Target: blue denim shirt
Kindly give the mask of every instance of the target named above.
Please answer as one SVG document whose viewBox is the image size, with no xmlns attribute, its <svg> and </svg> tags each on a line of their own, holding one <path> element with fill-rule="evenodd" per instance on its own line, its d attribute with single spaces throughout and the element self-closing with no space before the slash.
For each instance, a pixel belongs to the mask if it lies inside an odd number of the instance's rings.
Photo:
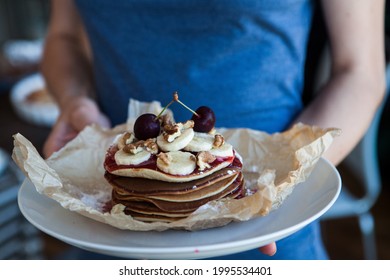
<svg viewBox="0 0 390 280">
<path fill-rule="evenodd" d="M 301 97 L 306 48 L 311 22 L 313 2 L 306 0 L 153 0 L 78 0 L 77 4 L 91 42 L 94 61 L 94 74 L 98 99 L 103 110 L 115 124 L 122 123 L 126 121 L 128 101 L 130 97 L 144 101 L 159 100 L 163 105 L 171 101 L 173 91 L 178 91 L 181 100 L 194 109 L 202 105 L 212 107 L 216 114 L 218 127 L 247 127 L 273 132 L 285 129 L 302 108 Z M 190 119 L 191 113 L 177 105 L 172 107 L 177 121 Z"/>
</svg>

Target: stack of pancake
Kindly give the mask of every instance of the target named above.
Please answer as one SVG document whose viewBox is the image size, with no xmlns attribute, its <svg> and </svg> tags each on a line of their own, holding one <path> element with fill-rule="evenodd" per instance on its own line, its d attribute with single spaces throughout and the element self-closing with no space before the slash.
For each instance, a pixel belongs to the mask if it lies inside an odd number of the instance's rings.
<svg viewBox="0 0 390 280">
<path fill-rule="evenodd" d="M 115 204 L 123 204 L 125 207 L 125 213 L 136 219 L 147 222 L 153 222 L 157 221 L 170 222 L 187 217 L 199 207 L 211 201 L 227 197 L 236 198 L 240 196 L 242 192 L 244 183 L 242 172 L 240 167 L 229 166 L 206 177 L 192 181 L 179 183 L 175 183 L 149 179 L 118 176 L 106 172 L 105 177 L 113 187 L 112 196 L 112 202 Z"/>
<path fill-rule="evenodd" d="M 164 127 L 158 137 L 145 140 L 139 140 L 130 132 L 126 132 L 117 138 L 116 142 L 109 148 L 106 154 L 104 165 L 106 172 L 105 177 L 112 187 L 112 205 L 121 204 L 125 206 L 124 212 L 136 219 L 148 222 L 160 221 L 169 222 L 187 217 L 197 209 L 208 202 L 228 197 L 237 198 L 243 194 L 244 182 L 242 172 L 242 163 L 232 145 L 225 142 L 223 136 L 219 134 L 206 133 L 193 131 L 193 121 L 188 121 L 184 123 L 171 124 Z"/>
</svg>

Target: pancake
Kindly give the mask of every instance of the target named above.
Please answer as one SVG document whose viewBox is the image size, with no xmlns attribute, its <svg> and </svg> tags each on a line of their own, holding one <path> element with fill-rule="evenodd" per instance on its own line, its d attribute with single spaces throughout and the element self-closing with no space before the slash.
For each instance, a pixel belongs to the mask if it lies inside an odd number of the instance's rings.
<svg viewBox="0 0 390 280">
<path fill-rule="evenodd" d="M 123 195 L 119 194 L 114 190 L 113 198 L 126 206 L 133 201 L 143 201 L 151 203 L 155 205 L 159 208 L 166 211 L 180 211 L 184 206 L 185 209 L 192 208 L 196 208 L 208 201 L 217 199 L 222 197 L 234 191 L 238 186 L 242 179 L 242 175 L 235 183 L 237 176 L 232 177 L 222 181 L 220 181 L 216 184 L 213 184 L 208 187 L 196 192 L 192 192 L 190 196 L 188 194 L 176 195 L 177 198 L 174 200 L 166 200 L 164 196 L 163 199 L 156 197 L 131 195 Z"/>
<path fill-rule="evenodd" d="M 219 134 L 197 133 L 187 134 L 193 130 L 191 126 L 186 128 L 186 124 L 170 124 L 162 127 L 158 137 L 139 141 L 132 132 L 126 132 L 119 136 L 107 150 L 104 161 L 105 177 L 112 187 L 112 205 L 120 204 L 125 206 L 124 213 L 136 219 L 147 222 L 170 222 L 185 218 L 202 206 L 209 202 L 225 198 L 235 199 L 242 197 L 244 186 L 241 158 L 230 144 L 225 142 L 223 136 Z"/>
<path fill-rule="evenodd" d="M 188 217 L 194 211 L 184 212 L 171 212 L 169 213 L 158 210 L 154 212 L 149 210 L 151 209 L 144 206 L 143 211 L 140 206 L 137 210 L 138 212 L 130 210 L 129 206 L 125 208 L 124 213 L 131 216 L 136 219 L 145 222 L 173 222 Z M 243 182 L 235 191 L 226 197 L 233 199 L 237 198 L 242 195 L 242 192 L 244 188 Z"/>
<path fill-rule="evenodd" d="M 105 178 L 119 193 L 121 188 L 124 192 L 136 195 L 160 196 L 165 195 L 176 195 L 194 192 L 211 185 L 211 178 L 213 182 L 225 179 L 231 176 L 236 175 L 240 172 L 240 169 L 236 167 L 228 167 L 214 173 L 212 177 L 211 176 L 188 182 L 177 183 L 165 182 L 167 181 L 150 180 L 142 178 L 135 178 L 118 176 L 105 172 Z"/>
<path fill-rule="evenodd" d="M 165 211 L 159 208 L 155 205 L 151 203 L 144 201 L 132 201 L 134 202 L 124 203 L 126 207 L 126 211 L 130 211 L 142 214 L 151 215 L 156 215 L 172 217 L 182 217 L 182 218 L 186 217 L 191 214 L 194 210 L 195 209 L 183 209 L 179 210 L 180 205 L 178 205 L 176 210 L 174 211 Z"/>
<path fill-rule="evenodd" d="M 153 198 L 146 196 L 137 196 L 129 195 L 125 196 L 119 195 L 113 189 L 113 202 L 124 204 L 126 211 L 129 211 L 145 215 L 163 216 L 172 217 L 186 217 L 201 206 L 211 201 L 226 197 L 235 196 L 243 186 L 244 182 L 242 173 L 240 173 L 224 180 L 227 182 L 219 181 L 220 185 L 217 193 L 213 190 L 211 190 L 214 185 L 213 184 L 206 188 L 201 189 L 199 193 L 204 193 L 209 187 L 212 192 L 212 195 L 201 196 L 196 199 L 189 201 L 183 201 L 179 199 L 175 201 L 170 201 Z M 196 198 L 195 193 L 197 192 L 193 192 L 195 198 Z"/>
<path fill-rule="evenodd" d="M 208 182 L 207 186 L 198 189 L 196 185 L 194 185 L 192 190 L 188 192 L 171 194 L 155 195 L 148 195 L 146 196 L 133 193 L 129 194 L 129 193 L 122 189 L 115 189 L 116 195 L 123 200 L 129 199 L 133 200 L 144 199 L 146 197 L 151 200 L 155 199 L 158 200 L 168 201 L 175 202 L 181 202 L 198 200 L 204 198 L 214 195 L 218 194 L 226 188 L 237 178 L 238 174 L 236 174 L 223 179 L 216 182 L 214 180 Z"/>
</svg>

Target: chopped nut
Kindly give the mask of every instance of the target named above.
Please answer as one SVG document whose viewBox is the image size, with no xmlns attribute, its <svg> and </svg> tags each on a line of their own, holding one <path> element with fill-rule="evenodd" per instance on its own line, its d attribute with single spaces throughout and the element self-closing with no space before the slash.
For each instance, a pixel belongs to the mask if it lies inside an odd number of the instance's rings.
<svg viewBox="0 0 390 280">
<path fill-rule="evenodd" d="M 129 133 L 131 132 L 127 133 L 126 134 L 125 143 L 128 144 L 135 142 L 136 140 L 134 133 Z"/>
<path fill-rule="evenodd" d="M 123 147 L 123 151 L 127 153 L 135 155 L 145 149 L 147 151 L 152 154 L 157 154 L 158 152 L 158 147 L 156 141 L 155 143 L 155 139 L 148 139 L 144 141 L 142 140 L 140 140 L 134 143 L 131 143 L 127 144 Z"/>
<path fill-rule="evenodd" d="M 187 120 L 183 125 L 184 130 L 185 129 L 192 128 L 194 127 L 194 121 L 192 120 Z"/>
<path fill-rule="evenodd" d="M 157 156 L 164 164 L 169 165 L 171 161 L 171 156 L 167 153 L 159 153 Z"/>
<path fill-rule="evenodd" d="M 163 126 L 163 134 L 162 132 L 163 137 L 166 141 L 171 143 L 172 142 L 183 133 L 181 132 L 186 129 L 193 128 L 194 126 L 194 122 L 191 120 L 189 120 L 184 123 L 178 122 L 180 123 L 173 123 L 167 124 Z"/>
<path fill-rule="evenodd" d="M 178 124 L 166 124 L 163 128 L 164 132 L 165 132 L 170 135 L 178 132 L 179 130 L 180 132 L 180 125 Z"/>
<path fill-rule="evenodd" d="M 125 145 L 133 143 L 136 140 L 134 134 L 130 132 L 125 132 L 118 140 L 118 144 L 117 144 L 119 149 L 123 149 L 123 148 Z"/>
<path fill-rule="evenodd" d="M 164 126 L 163 138 L 168 142 L 173 142 L 175 139 L 181 135 L 181 128 L 179 124 L 175 124 L 171 125 L 168 125 Z"/>
<path fill-rule="evenodd" d="M 151 153 L 152 154 L 157 154 L 158 152 L 158 146 L 154 139 L 147 139 L 144 143 L 144 145 L 143 145 L 147 151 Z"/>
<path fill-rule="evenodd" d="M 123 147 L 123 151 L 127 153 L 135 155 L 136 154 L 142 151 L 143 149 L 142 144 L 139 144 L 140 140 L 139 142 L 132 144 L 127 144 Z"/>
<path fill-rule="evenodd" d="M 214 137 L 213 147 L 216 148 L 220 147 L 225 143 L 224 138 L 222 135 L 218 134 L 217 133 Z"/>
<path fill-rule="evenodd" d="M 197 154 L 196 159 L 197 160 L 196 162 L 198 166 L 200 171 L 202 171 L 207 168 L 211 168 L 210 163 L 211 163 L 217 158 L 209 152 L 207 151 L 202 151 Z"/>
</svg>

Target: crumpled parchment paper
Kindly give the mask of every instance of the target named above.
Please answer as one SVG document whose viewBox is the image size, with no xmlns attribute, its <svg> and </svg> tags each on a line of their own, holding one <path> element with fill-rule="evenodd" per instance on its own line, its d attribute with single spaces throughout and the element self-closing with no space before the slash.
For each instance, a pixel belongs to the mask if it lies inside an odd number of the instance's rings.
<svg viewBox="0 0 390 280">
<path fill-rule="evenodd" d="M 149 223 L 138 221 L 123 213 L 124 205 L 115 205 L 110 212 L 105 211 L 105 207 L 111 196 L 111 188 L 104 178 L 103 162 L 106 151 L 118 134 L 126 130 L 131 130 L 137 116 L 145 112 L 158 113 L 161 109 L 159 102 L 147 103 L 131 100 L 129 106 L 129 118 L 127 123 L 111 129 L 103 129 L 97 126 L 88 126 L 74 139 L 48 159 L 44 160 L 29 140 L 20 134 L 14 135 L 14 148 L 12 157 L 19 167 L 32 182 L 38 192 L 55 200 L 64 208 L 77 212 L 92 219 L 108 224 L 121 229 L 144 231 L 154 230 L 159 231 L 170 229 L 199 230 L 214 227 L 222 226 L 232 221 L 245 221 L 255 217 L 267 215 L 271 211 L 276 210 L 291 193 L 298 184 L 306 180 L 322 155 L 331 144 L 334 138 L 340 134 L 340 130 L 335 128 L 323 128 L 299 124 L 282 133 L 269 134 L 249 129 L 229 129 L 221 128 L 216 130 L 224 135 L 226 141 L 232 144 L 244 160 L 243 170 L 249 195 L 241 199 L 223 199 L 211 202 L 199 208 L 187 218 L 170 223 L 160 222 Z"/>
</svg>

